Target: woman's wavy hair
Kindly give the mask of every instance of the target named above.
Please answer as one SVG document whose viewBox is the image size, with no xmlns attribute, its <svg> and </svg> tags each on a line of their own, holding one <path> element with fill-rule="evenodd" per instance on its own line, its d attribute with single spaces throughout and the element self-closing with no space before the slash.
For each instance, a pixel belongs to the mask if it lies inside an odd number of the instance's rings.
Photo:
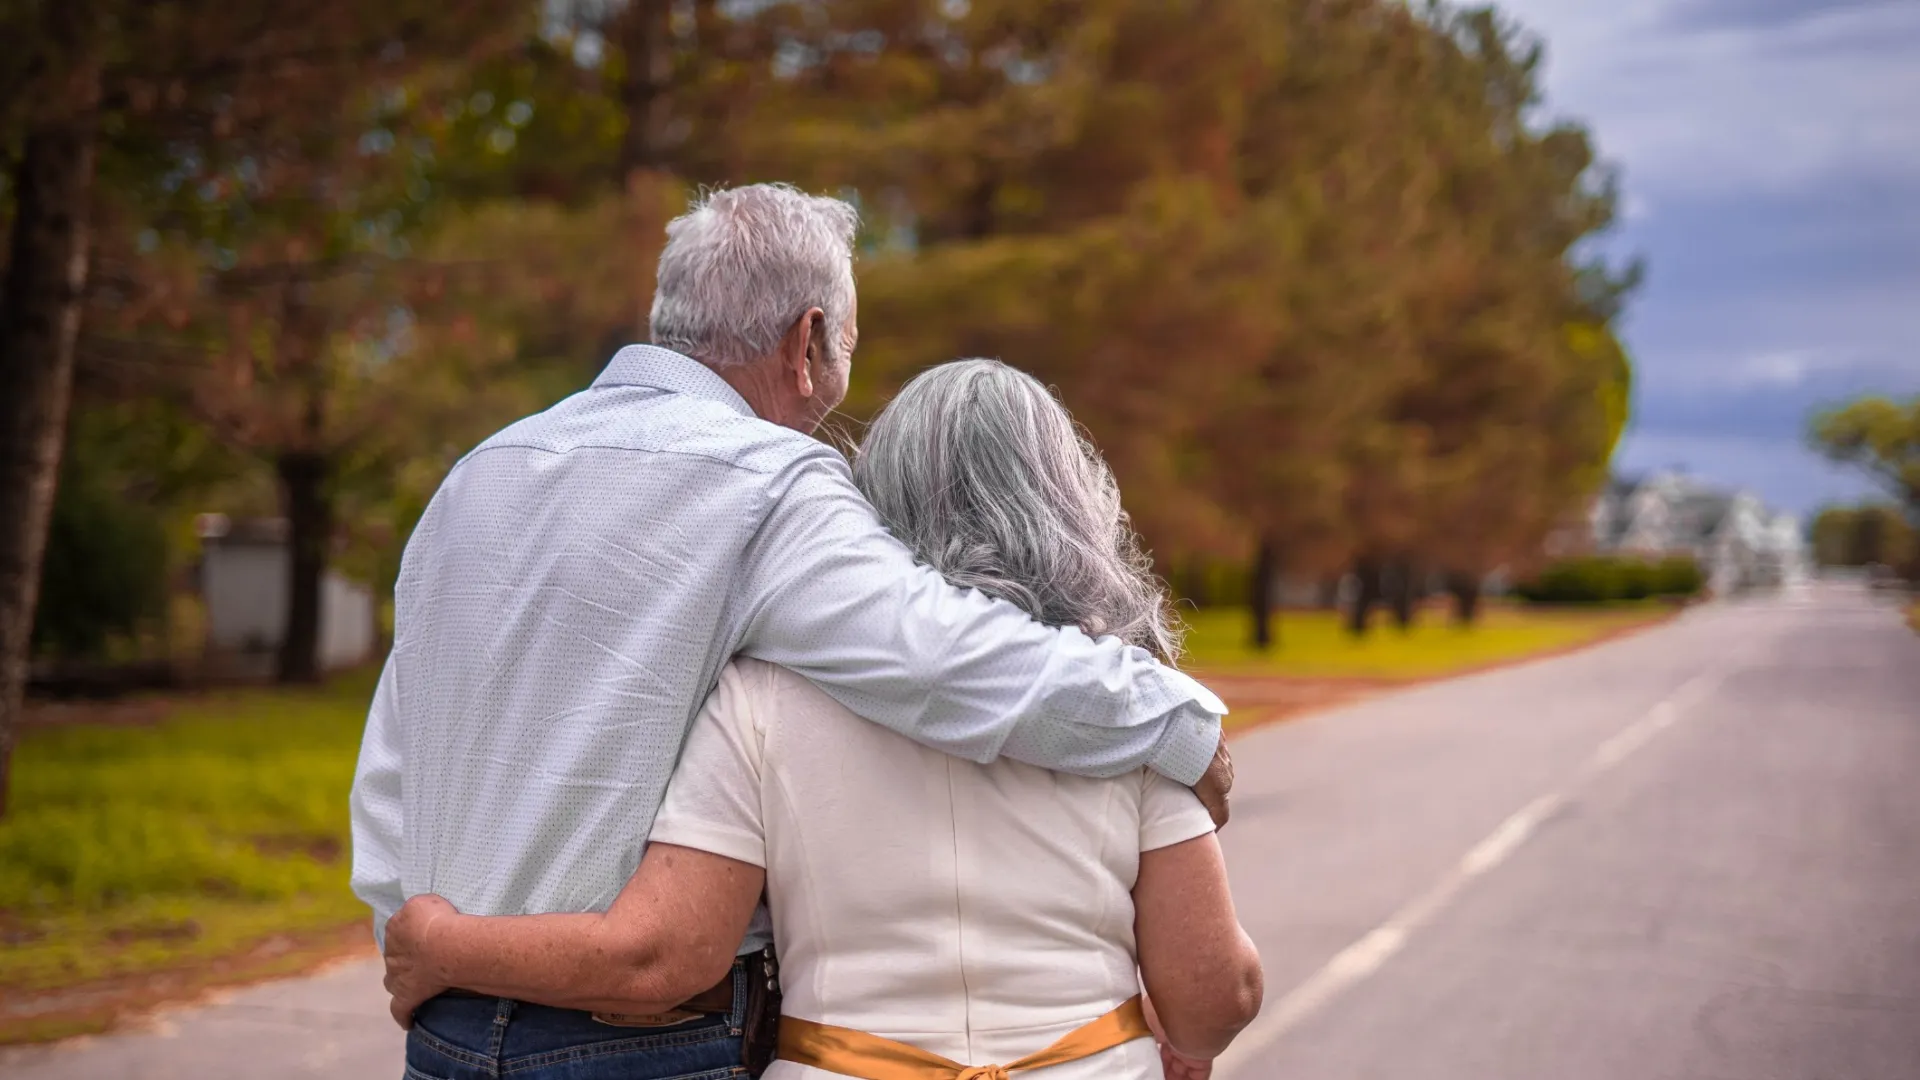
<svg viewBox="0 0 1920 1080">
<path fill-rule="evenodd" d="M 872 423 L 854 458 L 854 478 L 891 532 L 948 581 L 1008 600 L 1046 624 L 1078 626 L 1091 636 L 1111 634 L 1173 662 L 1181 644 L 1162 589 L 1121 505 L 1118 486 L 1103 459 L 1047 388 L 1030 376 L 995 360 L 968 358 L 934 367 L 910 381 Z"/>
</svg>

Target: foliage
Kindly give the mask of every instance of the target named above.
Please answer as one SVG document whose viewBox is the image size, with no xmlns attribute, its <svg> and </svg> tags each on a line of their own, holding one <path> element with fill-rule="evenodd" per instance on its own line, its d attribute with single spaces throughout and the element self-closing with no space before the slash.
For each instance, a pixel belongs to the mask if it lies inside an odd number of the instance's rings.
<svg viewBox="0 0 1920 1080">
<path fill-rule="evenodd" d="M 1920 395 L 1902 403 L 1886 397 L 1869 396 L 1835 409 L 1816 414 L 1809 433 L 1815 446 L 1834 461 L 1855 466 L 1866 473 L 1904 507 L 1911 520 L 1920 520 Z"/>
<path fill-rule="evenodd" d="M 167 552 L 165 531 L 153 506 L 129 501 L 100 476 L 82 454 L 68 453 L 56 499 L 41 574 L 41 588 L 33 634 L 34 653 L 72 658 L 101 656 L 110 640 L 130 635 L 165 609 Z"/>
<path fill-rule="evenodd" d="M 34 642 L 36 653 L 99 659 L 105 647 L 139 629 L 162 610 L 170 580 L 176 580 L 194 549 L 193 516 L 211 506 L 239 514 L 272 507 L 271 492 L 247 473 L 246 462 L 231 455 L 185 412 L 158 398 L 91 399 L 89 387 L 81 387 L 84 399 L 72 416 L 43 568 Z"/>
<path fill-rule="evenodd" d="M 1683 598 L 1695 596 L 1705 588 L 1706 582 L 1705 574 L 1697 561 L 1690 557 L 1674 555 L 1654 564 L 1650 595 L 1671 598 Z"/>
<path fill-rule="evenodd" d="M 1539 42 L 1491 10 L 1370 0 L 929 4 L 912 0 L 841 0 L 811 5 L 404 0 L 336 5 L 279 21 L 187 2 L 173 22 L 142 9 L 113 22 L 96 280 L 81 353 L 95 401 L 160 396 L 281 491 L 313 576 L 327 557 L 383 585 L 396 572 L 399 546 L 448 464 L 491 427 L 579 386 L 616 346 L 641 335 L 663 223 L 700 184 L 779 178 L 845 194 L 863 207 L 863 339 L 848 414 L 858 420 L 921 367 L 960 355 L 998 354 L 1054 384 L 1116 467 L 1133 517 L 1167 567 L 1198 558 L 1239 561 L 1257 544 L 1295 577 L 1395 564 L 1402 580 L 1523 565 L 1596 485 L 1625 418 L 1630 364 L 1611 325 L 1636 275 L 1589 254 L 1614 215 L 1615 179 L 1581 128 L 1540 115 Z M 264 55 L 294 57 L 298 77 L 269 79 Z M 227 52 L 248 58 L 227 69 L 200 60 Z"/>
<path fill-rule="evenodd" d="M 1677 556 L 1654 562 L 1630 556 L 1597 555 L 1565 559 L 1550 564 L 1516 589 L 1516 594 L 1529 602 L 1541 604 L 1599 604 L 1655 598 L 1686 598 L 1698 593 L 1705 583 L 1704 575 L 1693 558 Z"/>
<path fill-rule="evenodd" d="M 318 692 L 249 692 L 187 704 L 159 723 L 143 727 L 67 724 L 27 729 L 19 746 L 14 807 L 0 825 L 0 906 L 18 943 L 0 952 L 0 989 L 25 989 L 168 966 L 187 958 L 217 955 L 296 926 L 335 926 L 364 917 L 365 910 L 347 889 L 348 819 L 344 793 L 351 780 L 370 690 L 369 679 L 357 677 Z"/>
<path fill-rule="evenodd" d="M 488 353 L 450 350 L 430 294 L 445 268 L 420 266 L 412 247 L 453 208 L 436 194 L 436 164 L 450 143 L 471 135 L 450 103 L 466 103 L 464 59 L 485 51 L 486 30 L 462 26 L 461 15 L 507 15 L 516 3 L 470 0 L 380 35 L 386 13 L 342 28 L 383 41 L 381 57 L 330 88 L 326 111 L 290 117 L 240 115 L 259 100 L 217 104 L 234 111 L 228 133 L 191 132 L 155 147 L 130 137 L 107 143 L 112 178 L 99 281 L 89 304 L 81 361 L 96 383 L 123 396 L 154 395 L 176 403 L 231 451 L 252 459 L 278 482 L 281 508 L 289 522 L 294 574 L 281 674 L 297 679 L 312 675 L 320 577 L 341 531 L 359 548 L 391 549 L 402 532 L 369 520 L 390 497 L 379 482 L 423 455 L 440 455 L 448 437 L 464 444 L 525 406 L 514 382 L 489 379 Z M 343 497 L 354 527 L 337 531 Z M 383 559 L 360 559 L 380 574 Z M 517 125 L 525 110 L 506 107 Z"/>
<path fill-rule="evenodd" d="M 1247 614 L 1244 610 L 1210 609 L 1187 613 L 1186 660 L 1194 668 L 1211 674 L 1257 674 L 1304 678 L 1402 680 L 1440 677 L 1588 644 L 1607 635 L 1642 626 L 1660 617 L 1660 609 L 1640 606 L 1574 611 L 1490 606 L 1479 625 L 1466 630 L 1435 619 L 1418 622 L 1409 633 L 1380 634 L 1357 640 L 1345 632 L 1337 612 L 1287 612 L 1283 648 L 1268 655 L 1247 646 Z"/>
<path fill-rule="evenodd" d="M 1242 556 L 1256 540 L 1274 544 L 1291 573 L 1321 575 L 1368 554 L 1475 572 L 1528 557 L 1597 484 L 1625 416 L 1627 362 L 1608 324 L 1631 277 L 1576 255 L 1579 243 L 1612 220 L 1613 182 L 1580 129 L 1535 123 L 1537 49 L 1514 28 L 1485 12 L 1367 2 L 1210 5 L 1203 20 L 1186 6 L 1110 0 L 1074 10 L 979 4 L 864 32 L 886 4 L 829 5 L 808 62 L 791 73 L 792 99 L 818 115 L 810 128 L 839 151 L 826 174 L 861 191 L 876 249 L 862 272 L 863 334 L 851 411 L 865 414 L 914 371 L 956 355 L 997 354 L 1054 383 L 1113 463 L 1136 522 L 1168 565 L 1195 555 Z"/>
<path fill-rule="evenodd" d="M 1829 507 L 1822 510 L 1813 523 L 1812 540 L 1816 564 L 1826 567 L 1863 567 L 1876 565 L 1902 569 L 1910 568 L 1920 556 L 1920 534 L 1897 507 L 1883 504 L 1866 504 L 1855 507 Z"/>
</svg>

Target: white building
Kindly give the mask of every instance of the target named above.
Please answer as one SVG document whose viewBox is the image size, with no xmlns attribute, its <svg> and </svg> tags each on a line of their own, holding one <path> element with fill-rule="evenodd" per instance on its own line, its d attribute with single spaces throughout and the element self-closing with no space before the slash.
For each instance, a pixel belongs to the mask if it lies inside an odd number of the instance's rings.
<svg viewBox="0 0 1920 1080">
<path fill-rule="evenodd" d="M 290 573 L 285 521 L 276 519 L 231 522 L 223 515 L 205 515 L 199 525 L 202 548 L 199 583 L 207 615 L 207 645 L 209 656 L 226 662 L 238 672 L 258 674 L 269 672 L 285 633 Z M 375 597 L 367 587 L 330 570 L 322 577 L 318 661 L 323 672 L 347 668 L 373 660 L 377 644 Z"/>
<path fill-rule="evenodd" d="M 1668 471 L 1640 479 L 1615 479 L 1595 502 L 1590 515 L 1591 538 L 1595 550 L 1653 557 L 1682 554 L 1696 558 L 1714 594 L 1798 582 L 1808 575 L 1812 557 L 1800 521 L 1792 515 L 1772 513 L 1753 493 L 1713 488 L 1683 474 Z"/>
</svg>

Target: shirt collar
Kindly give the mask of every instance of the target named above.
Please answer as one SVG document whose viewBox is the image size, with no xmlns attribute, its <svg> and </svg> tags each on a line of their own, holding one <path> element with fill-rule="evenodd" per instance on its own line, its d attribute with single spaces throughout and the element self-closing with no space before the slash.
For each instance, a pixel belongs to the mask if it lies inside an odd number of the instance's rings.
<svg viewBox="0 0 1920 1080">
<path fill-rule="evenodd" d="M 619 350 L 592 384 L 595 388 L 615 386 L 643 386 L 705 398 L 725 405 L 746 416 L 755 416 L 753 409 L 740 394 L 714 371 L 691 357 L 653 345 L 635 344 Z"/>
</svg>

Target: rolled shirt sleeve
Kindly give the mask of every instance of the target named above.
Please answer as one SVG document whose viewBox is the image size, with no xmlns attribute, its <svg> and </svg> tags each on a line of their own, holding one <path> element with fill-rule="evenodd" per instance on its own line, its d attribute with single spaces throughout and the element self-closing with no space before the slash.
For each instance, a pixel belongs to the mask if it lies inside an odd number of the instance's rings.
<svg viewBox="0 0 1920 1080">
<path fill-rule="evenodd" d="M 950 584 L 886 532 L 853 483 L 844 461 L 824 448 L 792 464 L 782 482 L 769 487 L 772 507 L 743 555 L 740 580 L 745 613 L 742 653 L 796 670 L 853 711 L 930 747 L 982 763 L 1004 757 L 1090 777 L 1112 777 L 1145 766 L 1181 784 L 1192 785 L 1204 774 L 1219 741 L 1224 704 L 1198 682 L 1113 637 L 1091 638 L 1076 628 L 1046 627 L 1009 602 Z"/>
</svg>

